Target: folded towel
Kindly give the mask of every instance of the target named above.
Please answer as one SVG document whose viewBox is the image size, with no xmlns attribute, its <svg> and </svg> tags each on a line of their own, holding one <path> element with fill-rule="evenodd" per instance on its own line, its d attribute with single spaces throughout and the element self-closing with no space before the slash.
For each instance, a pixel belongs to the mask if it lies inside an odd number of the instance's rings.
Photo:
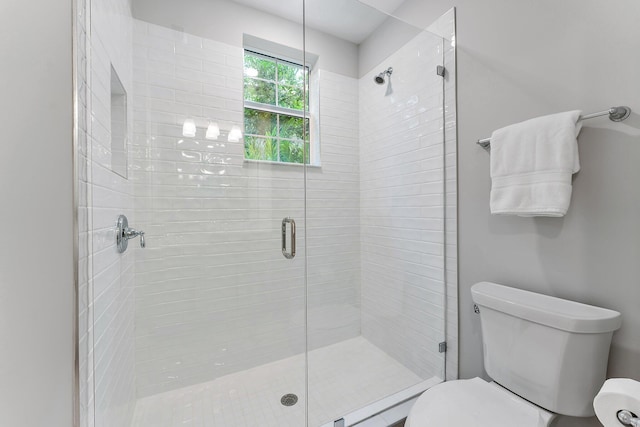
<svg viewBox="0 0 640 427">
<path fill-rule="evenodd" d="M 530 216 L 549 216 L 558 217 L 566 215 L 570 202 L 572 188 L 571 175 L 580 169 L 578 156 L 577 137 L 581 128 L 580 111 L 571 111 L 532 119 L 494 131 L 491 137 L 490 165 L 492 184 L 490 200 L 491 214 Z"/>
</svg>

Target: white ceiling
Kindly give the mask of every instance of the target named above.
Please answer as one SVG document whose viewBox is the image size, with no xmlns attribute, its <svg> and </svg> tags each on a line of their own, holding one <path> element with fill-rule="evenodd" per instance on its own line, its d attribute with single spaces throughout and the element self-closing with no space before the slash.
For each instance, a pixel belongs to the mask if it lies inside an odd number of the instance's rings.
<svg viewBox="0 0 640 427">
<path fill-rule="evenodd" d="M 365 40 L 388 16 L 356 0 L 306 0 L 306 23 L 308 27 L 315 29 L 358 44 Z M 302 9 L 300 0 L 232 0 L 238 3 L 302 24 Z M 383 2 L 385 11 L 395 10 L 405 0 L 377 0 L 377 4 Z M 368 3 L 372 0 L 363 0 Z"/>
</svg>

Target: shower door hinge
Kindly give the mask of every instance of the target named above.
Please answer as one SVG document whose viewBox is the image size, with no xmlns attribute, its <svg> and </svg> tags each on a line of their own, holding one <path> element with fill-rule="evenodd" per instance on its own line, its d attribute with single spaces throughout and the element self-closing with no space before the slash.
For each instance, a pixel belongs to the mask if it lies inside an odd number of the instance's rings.
<svg viewBox="0 0 640 427">
<path fill-rule="evenodd" d="M 335 420 L 334 423 L 334 427 L 345 427 L 345 422 L 344 418 L 340 418 L 342 419 Z"/>
<path fill-rule="evenodd" d="M 438 347 L 439 351 L 439 353 L 445 353 L 447 350 L 447 343 L 445 342 L 440 342 Z"/>
<path fill-rule="evenodd" d="M 446 69 L 444 66 L 440 65 L 439 64 L 436 68 L 436 72 L 438 76 L 445 77 Z"/>
</svg>

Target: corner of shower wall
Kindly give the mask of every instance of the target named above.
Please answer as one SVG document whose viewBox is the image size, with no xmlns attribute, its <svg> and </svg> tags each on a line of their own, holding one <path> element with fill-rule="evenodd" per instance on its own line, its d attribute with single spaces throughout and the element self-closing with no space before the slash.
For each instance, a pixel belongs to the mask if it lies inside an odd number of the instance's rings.
<svg viewBox="0 0 640 427">
<path fill-rule="evenodd" d="M 78 238 L 77 247 L 77 314 L 78 352 L 77 356 L 78 360 L 77 411 L 78 427 L 93 427 L 93 377 L 92 348 L 93 338 L 91 334 L 91 306 L 89 298 L 90 256 L 90 223 L 89 206 L 90 188 L 88 180 L 90 163 L 89 159 L 88 132 L 89 112 L 87 99 L 88 89 L 88 30 L 89 26 L 87 0 L 75 0 L 74 32 L 75 61 L 76 77 L 75 81 L 76 103 L 75 136 L 76 140 L 75 149 L 76 186 L 77 234 Z"/>
<path fill-rule="evenodd" d="M 115 249 L 115 221 L 119 213 L 125 213 L 132 222 L 133 186 L 126 178 L 112 170 L 111 137 L 111 65 L 116 69 L 127 92 L 132 93 L 131 27 L 132 21 L 130 0 L 115 0 L 107 2 L 92 2 L 88 0 L 75 0 L 76 120 L 76 174 L 78 245 L 78 389 L 79 397 L 78 418 L 80 427 L 129 425 L 135 405 L 135 383 L 133 341 L 133 251 L 120 255 Z M 132 104 L 126 110 L 129 124 L 124 137 L 130 139 L 132 132 Z"/>
<path fill-rule="evenodd" d="M 325 69 L 318 69 L 316 80 L 319 105 L 317 113 L 320 128 L 322 161 L 322 168 L 307 168 L 307 193 L 308 285 L 309 289 L 308 312 L 308 329 L 309 351 L 357 337 L 361 334 L 360 301 L 360 214 L 359 125 L 358 111 L 359 79 Z"/>
</svg>

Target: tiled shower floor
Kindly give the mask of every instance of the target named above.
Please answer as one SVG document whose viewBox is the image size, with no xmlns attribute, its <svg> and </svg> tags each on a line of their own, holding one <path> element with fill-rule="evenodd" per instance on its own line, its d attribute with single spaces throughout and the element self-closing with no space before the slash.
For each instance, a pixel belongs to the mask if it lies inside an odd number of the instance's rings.
<svg viewBox="0 0 640 427">
<path fill-rule="evenodd" d="M 137 401 L 132 427 L 175 427 L 179 426 L 208 427 L 304 427 L 305 363 L 304 354 L 292 357 L 219 378 L 211 381 L 143 398 Z M 422 379 L 362 337 L 358 337 L 309 352 L 309 427 L 316 427 L 343 416 L 372 402 L 422 381 Z M 281 406 L 280 399 L 286 393 L 294 393 L 300 397 L 296 405 L 289 407 Z"/>
</svg>

